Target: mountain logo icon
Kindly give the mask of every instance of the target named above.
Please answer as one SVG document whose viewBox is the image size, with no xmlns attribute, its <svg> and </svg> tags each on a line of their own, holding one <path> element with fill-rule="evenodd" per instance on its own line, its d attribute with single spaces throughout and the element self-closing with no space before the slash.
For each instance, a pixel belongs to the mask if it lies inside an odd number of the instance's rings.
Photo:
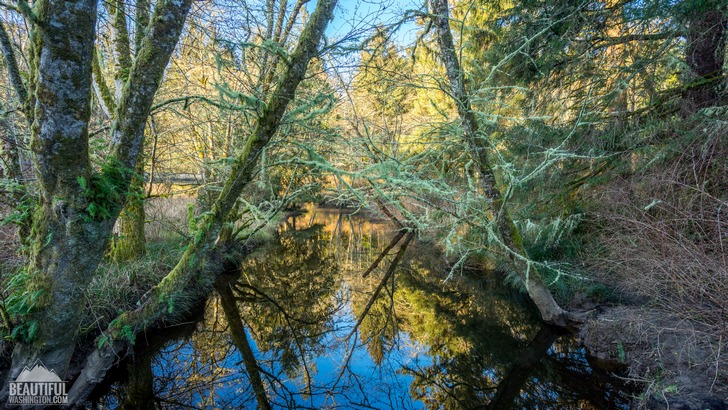
<svg viewBox="0 0 728 410">
<path fill-rule="evenodd" d="M 63 382 L 54 370 L 49 370 L 44 366 L 42 362 L 37 361 L 31 369 L 26 366 L 21 372 L 16 379 L 15 382 Z"/>
<path fill-rule="evenodd" d="M 66 384 L 53 369 L 48 369 L 43 363 L 38 360 L 32 367 L 24 367 L 16 379 L 9 384 L 9 391 L 8 404 L 15 405 L 54 405 L 67 404 Z"/>
</svg>

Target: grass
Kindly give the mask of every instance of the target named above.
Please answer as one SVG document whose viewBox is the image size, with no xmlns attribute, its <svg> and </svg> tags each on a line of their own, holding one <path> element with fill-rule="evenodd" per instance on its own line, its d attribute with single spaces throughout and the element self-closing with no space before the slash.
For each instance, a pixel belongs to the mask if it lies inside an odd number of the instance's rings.
<svg viewBox="0 0 728 410">
<path fill-rule="evenodd" d="M 147 244 L 146 253 L 140 257 L 126 261 L 116 262 L 107 257 L 102 261 L 86 292 L 86 316 L 81 326 L 81 334 L 92 334 L 105 330 L 110 322 L 122 312 L 135 309 L 137 303 L 145 293 L 159 283 L 178 263 L 186 249 L 188 234 L 187 207 L 194 199 L 189 197 L 156 198 L 147 202 L 147 213 L 148 219 L 146 227 Z M 174 310 L 164 319 L 172 321 L 180 315 L 184 315 L 211 287 L 211 282 L 217 276 L 215 272 L 209 275 L 199 273 L 194 281 L 199 281 L 179 295 L 174 295 Z M 254 243 L 269 242 L 277 233 L 277 226 L 283 216 L 279 214 L 263 227 L 255 232 L 253 239 Z M 245 246 L 243 242 L 235 246 Z"/>
<path fill-rule="evenodd" d="M 92 332 L 96 329 L 101 330 L 105 329 L 109 322 L 122 311 L 132 309 L 143 294 L 157 284 L 175 265 L 184 251 L 184 247 L 179 240 L 168 239 L 148 243 L 146 254 L 137 259 L 121 262 L 114 262 L 110 260 L 104 260 L 100 265 L 86 292 L 87 306 L 87 316 L 82 324 L 81 333 Z"/>
</svg>

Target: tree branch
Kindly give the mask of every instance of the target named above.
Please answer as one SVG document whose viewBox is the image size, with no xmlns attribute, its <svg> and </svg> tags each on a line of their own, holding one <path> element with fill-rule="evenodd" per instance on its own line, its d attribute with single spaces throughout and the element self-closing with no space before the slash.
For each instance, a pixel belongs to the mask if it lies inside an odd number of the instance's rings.
<svg viewBox="0 0 728 410">
<path fill-rule="evenodd" d="M 142 147 L 143 132 L 148 114 L 165 69 L 182 31 L 186 17 L 191 6 L 192 0 L 161 0 L 156 7 L 147 33 L 142 42 L 122 91 L 121 97 L 117 105 L 111 132 L 112 146 L 111 155 L 128 169 L 134 169 Z"/>
<path fill-rule="evenodd" d="M 1 20 L 0 22 L 0 45 L 5 61 L 9 79 L 18 97 L 20 103 L 27 118 L 32 118 L 27 115 L 30 108 L 28 104 L 28 91 L 25 84 L 22 79 L 17 63 L 13 46 L 5 27 Z"/>
<path fill-rule="evenodd" d="M 277 130 L 287 106 L 293 99 L 298 85 L 304 78 L 309 61 L 318 53 L 318 46 L 336 5 L 336 0 L 319 0 L 311 18 L 302 33 L 288 69 L 279 83 L 260 119 L 258 125 L 238 157 L 220 195 L 212 206 L 211 211 L 197 223 L 201 233 L 195 236 L 178 263 L 158 284 L 143 296 L 135 310 L 124 312 L 109 325 L 108 332 L 112 342 L 103 343 L 90 354 L 86 365 L 69 392 L 69 401 L 78 402 L 86 398 L 93 388 L 102 378 L 125 343 L 121 330 L 128 326 L 138 331 L 157 321 L 168 310 L 168 305 L 180 291 L 186 288 L 199 270 L 214 257 L 217 245 L 216 240 L 226 218 L 243 190 L 252 179 L 255 166 L 262 149 L 270 140 Z M 131 139 L 135 134 L 122 134 L 116 150 L 125 161 L 133 160 L 132 155 L 136 155 Z M 153 25 L 142 46 L 142 53 L 147 53 L 151 43 L 162 34 Z M 150 68 L 147 61 L 134 66 L 128 85 L 134 84 L 137 69 Z M 137 60 L 155 59 L 142 54 Z M 155 13 L 155 21 L 166 13 Z M 189 9 L 190 0 L 183 0 Z M 159 75 L 164 70 L 160 66 Z M 152 106 L 149 100 L 147 107 Z"/>
</svg>

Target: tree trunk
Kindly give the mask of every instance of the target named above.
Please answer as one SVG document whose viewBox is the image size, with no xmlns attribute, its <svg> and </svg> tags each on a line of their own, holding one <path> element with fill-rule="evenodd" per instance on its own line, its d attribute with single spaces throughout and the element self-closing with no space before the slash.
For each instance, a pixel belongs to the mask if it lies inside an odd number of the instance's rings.
<svg viewBox="0 0 728 410">
<path fill-rule="evenodd" d="M 430 0 L 430 7 L 433 14 L 432 19 L 436 31 L 442 59 L 450 85 L 450 90 L 462 122 L 463 136 L 477 165 L 481 189 L 488 200 L 495 224 L 495 232 L 513 263 L 517 274 L 524 284 L 530 297 L 539 309 L 542 318 L 545 322 L 563 326 L 567 324 L 567 313 L 556 303 L 535 266 L 531 264 L 522 243 L 521 235 L 510 216 L 498 187 L 495 175 L 487 157 L 486 138 L 479 130 L 479 125 L 470 105 L 469 96 L 463 84 L 460 64 L 455 49 L 449 22 L 449 13 L 447 0 Z"/>
<path fill-rule="evenodd" d="M 143 151 L 140 150 L 129 190 L 127 201 L 117 220 L 118 235 L 112 244 L 111 251 L 111 257 L 116 261 L 131 260 L 144 254 L 146 250 L 145 223 L 146 216 L 143 197 L 145 192 Z M 128 80 L 132 64 L 131 43 L 131 37 L 128 32 L 126 3 L 122 0 L 114 0 L 107 4 L 107 11 L 112 18 L 110 28 L 114 69 L 114 85 L 115 94 L 112 102 L 109 91 L 102 92 L 106 82 L 100 76 L 100 69 L 94 68 L 94 74 L 99 73 L 97 78 L 98 88 L 102 90 L 101 96 L 106 100 L 105 104 L 112 107 L 112 111 L 117 114 L 116 107 L 122 102 L 124 86 Z M 135 57 L 141 52 L 143 41 L 149 21 L 148 10 L 149 3 L 143 0 L 137 1 L 134 46 Z"/>
<path fill-rule="evenodd" d="M 21 76 L 15 55 L 13 45 L 2 21 L 0 21 L 0 49 L 2 49 L 3 57 L 4 57 L 9 79 L 15 91 L 23 113 L 25 113 L 29 124 L 32 124 L 32 117 L 30 101 L 28 97 L 28 90 Z"/>
<path fill-rule="evenodd" d="M 109 27 L 111 36 L 113 61 L 114 67 L 114 83 L 115 101 L 117 105 L 122 98 L 123 88 L 128 78 L 130 68 L 132 63 L 130 45 L 130 37 L 128 32 L 126 16 L 127 12 L 124 0 L 114 0 L 104 3 L 112 21 Z"/>
<path fill-rule="evenodd" d="M 210 211 L 198 223 L 199 233 L 194 237 L 176 266 L 152 289 L 139 301 L 137 310 L 124 312 L 114 320 L 106 331 L 113 341 L 103 343 L 89 355 L 86 365 L 69 392 L 69 403 L 81 403 L 102 379 L 126 343 L 121 329 L 131 329 L 135 332 L 139 332 L 166 315 L 178 296 L 197 278 L 217 274 L 213 266 L 223 258 L 218 237 L 244 188 L 251 182 L 262 151 L 278 129 L 288 105 L 294 98 L 297 87 L 304 78 L 310 60 L 318 54 L 318 46 L 328 23 L 332 17 L 337 0 L 320 0 L 301 34 L 297 47 L 290 57 L 288 67 L 264 109 L 256 128 L 237 157 L 230 174 Z"/>
<path fill-rule="evenodd" d="M 154 377 L 153 360 L 158 350 L 145 351 L 141 354 L 134 357 L 128 365 L 128 371 L 129 378 L 125 387 L 125 395 L 123 401 L 119 406 L 119 410 L 153 410 L 157 409 L 156 400 L 154 393 Z"/>
<path fill-rule="evenodd" d="M 248 340 L 245 330 L 245 326 L 241 318 L 231 287 L 230 287 L 234 280 L 230 280 L 223 283 L 217 284 L 216 289 L 219 295 L 222 308 L 225 316 L 232 341 L 242 356 L 244 368 L 249 377 L 259 408 L 265 410 L 271 410 L 271 406 L 260 373 L 259 365 Z"/>
<path fill-rule="evenodd" d="M 125 200 L 131 177 L 141 147 L 144 124 L 166 65 L 181 33 L 192 0 L 171 0 L 158 2 L 150 29 L 142 44 L 141 53 L 135 61 L 125 85 L 112 128 L 114 150 L 100 173 L 94 173 L 90 165 L 88 145 L 93 54 L 98 1 L 93 0 L 36 0 L 34 4 L 35 23 L 33 37 L 32 72 L 37 73 L 34 79 L 35 117 L 31 143 L 41 198 L 32 219 L 30 259 L 23 283 L 13 290 L 14 296 L 24 301 L 15 313 L 21 323 L 15 328 L 16 343 L 8 378 L 13 381 L 22 369 L 38 359 L 64 379 L 76 344 L 76 337 L 84 309 L 84 294 L 105 250 L 115 221 Z M 5 383 L 0 399 L 7 398 L 9 383 Z"/>
<path fill-rule="evenodd" d="M 21 182 L 21 173 L 20 158 L 18 150 L 16 136 L 14 131 L 15 127 L 8 118 L 7 115 L 0 114 L 0 170 L 2 170 L 2 177 L 17 182 Z M 0 111 L 5 110 L 0 102 Z"/>
<path fill-rule="evenodd" d="M 80 323 L 84 288 L 78 286 L 93 274 L 103 251 L 99 244 L 104 242 L 102 226 L 89 227 L 85 221 L 88 204 L 80 180 L 90 181 L 91 170 L 88 158 L 88 122 L 90 114 L 89 100 L 91 68 L 97 2 L 90 0 L 67 2 L 39 1 L 35 3 L 35 12 L 41 23 L 36 26 L 34 35 L 37 43 L 37 98 L 31 144 L 36 164 L 36 171 L 42 194 L 41 202 L 32 219 L 30 261 L 26 274 L 28 278 L 23 292 L 39 292 L 40 297 L 29 307 L 30 312 L 18 332 L 19 342 L 14 351 L 10 376 L 13 380 L 23 367 L 38 359 L 61 376 L 65 375 L 75 343 L 76 324 Z"/>
<path fill-rule="evenodd" d="M 146 251 L 145 221 L 146 217 L 144 206 L 145 182 L 143 177 L 144 161 L 139 161 L 129 191 L 129 196 L 127 201 L 117 220 L 118 236 L 112 245 L 111 256 L 115 261 L 122 261 L 137 258 L 143 255 Z"/>
<path fill-rule="evenodd" d="M 506 374 L 498 384 L 496 392 L 492 399 L 488 404 L 487 409 L 500 410 L 514 408 L 515 402 L 523 390 L 526 382 L 535 369 L 546 355 L 549 349 L 560 335 L 553 329 L 543 326 L 530 342 L 527 348 L 522 351 L 517 359 L 512 365 Z"/>
<path fill-rule="evenodd" d="M 715 1 L 716 6 L 711 9 L 709 1 L 704 4 L 693 5 L 698 10 L 693 10 L 688 17 L 688 25 L 687 46 L 685 50 L 686 63 L 690 70 L 687 77 L 688 85 L 685 95 L 686 104 L 683 105 L 683 115 L 690 115 L 703 108 L 719 104 L 719 94 L 725 83 L 723 68 L 726 44 L 726 27 L 728 23 L 728 16 L 725 5 Z"/>
<path fill-rule="evenodd" d="M 25 114 L 28 124 L 32 125 L 27 87 L 23 81 L 17 63 L 13 46 L 4 24 L 0 20 L 0 47 L 4 58 L 9 80 L 13 86 L 19 103 L 21 107 L 21 111 Z M 0 141 L 0 167 L 3 172 L 3 177 L 12 180 L 20 182 L 21 172 L 20 160 L 17 137 L 14 131 L 14 127 L 8 119 L 6 114 L 0 118 L 0 124 L 2 141 Z M 5 111 L 6 107 L 0 104 L 0 111 Z"/>
</svg>

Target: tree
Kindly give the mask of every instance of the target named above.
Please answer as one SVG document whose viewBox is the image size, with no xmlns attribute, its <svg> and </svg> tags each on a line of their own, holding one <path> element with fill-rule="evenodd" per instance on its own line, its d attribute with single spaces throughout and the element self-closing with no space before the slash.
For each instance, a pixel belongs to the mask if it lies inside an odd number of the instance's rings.
<svg viewBox="0 0 728 410">
<path fill-rule="evenodd" d="M 28 95 L 25 84 L 21 76 L 17 62 L 14 47 L 4 24 L 0 20 L 0 45 L 7 69 L 9 80 L 12 85 L 22 112 L 25 113 L 29 123 L 32 123 Z M 0 169 L 2 169 L 4 178 L 18 182 L 21 177 L 21 170 L 19 152 L 18 148 L 19 142 L 17 137 L 14 132 L 14 127 L 11 125 L 6 117 L 7 114 L 3 113 L 0 124 L 3 130 L 2 141 L 0 144 Z M 7 107 L 0 107 L 0 110 L 5 111 Z"/>
<path fill-rule="evenodd" d="M 319 1 L 301 34 L 295 49 L 288 59 L 286 68 L 277 83 L 257 122 L 256 128 L 234 160 L 231 171 L 211 209 L 197 223 L 197 229 L 186 250 L 177 264 L 138 304 L 138 308 L 121 314 L 109 325 L 108 332 L 88 358 L 86 365 L 69 393 L 69 401 L 78 402 L 84 399 L 112 365 L 118 352 L 129 342 L 133 340 L 133 336 L 168 313 L 190 282 L 208 281 L 221 270 L 227 241 L 231 240 L 230 233 L 231 220 L 237 217 L 235 210 L 238 199 L 244 189 L 251 181 L 262 152 L 276 132 L 284 117 L 287 107 L 294 97 L 298 86 L 304 78 L 310 61 L 318 52 L 318 46 L 328 23 L 332 17 L 336 0 Z"/>
<path fill-rule="evenodd" d="M 728 7 L 724 1 L 701 1 L 685 0 L 679 6 L 688 24 L 687 43 L 685 50 L 685 61 L 689 69 L 685 79 L 688 83 L 685 98 L 688 107 L 684 108 L 685 114 L 691 114 L 700 109 L 715 105 L 721 100 L 720 94 L 726 83 L 724 76 L 724 64 L 726 52 L 726 40 L 728 36 Z"/>
<path fill-rule="evenodd" d="M 31 221 L 29 264 L 16 278 L 14 293 L 8 303 L 15 316 L 13 362 L 7 377 L 15 378 L 24 367 L 39 359 L 65 377 L 76 343 L 76 334 L 84 302 L 83 292 L 92 277 L 108 243 L 111 230 L 125 200 L 141 148 L 146 117 L 165 67 L 182 29 L 191 1 L 162 1 L 158 3 L 147 33 L 121 92 L 112 129 L 112 146 L 107 159 L 98 172 L 90 164 L 88 143 L 93 60 L 97 1 L 84 0 L 58 2 L 46 0 L 35 2 L 29 14 L 33 27 L 33 40 L 30 59 L 32 78 L 27 93 L 35 101 L 31 144 L 40 193 Z"/>
<path fill-rule="evenodd" d="M 125 0 L 115 0 L 107 6 L 107 11 L 111 18 L 109 30 L 113 59 L 113 87 L 110 91 L 101 67 L 99 49 L 94 49 L 92 71 L 97 100 L 103 111 L 113 122 L 118 113 L 116 109 L 122 98 L 124 85 L 128 79 L 133 60 L 137 57 L 142 47 L 142 43 L 149 21 L 149 3 L 145 0 L 136 0 L 136 17 L 134 21 L 134 38 L 128 32 L 127 7 Z M 145 252 L 146 242 L 144 227 L 145 223 L 144 196 L 144 155 L 142 150 L 137 161 L 130 183 L 125 205 L 118 217 L 117 223 L 119 234 L 111 243 L 111 257 L 118 261 L 137 257 Z M 143 128 L 140 132 L 145 133 Z"/>
<path fill-rule="evenodd" d="M 123 206 L 130 197 L 136 168 L 142 151 L 145 124 L 167 63 L 178 41 L 192 0 L 158 2 L 145 31 L 137 27 L 134 58 L 132 62 L 122 0 L 110 6 L 115 57 L 115 96 L 112 100 L 96 66 L 98 98 L 112 114 L 111 148 L 99 170 L 90 165 L 88 140 L 94 65 L 98 65 L 94 47 L 97 2 L 86 0 L 56 2 L 48 0 L 36 2 L 27 16 L 34 26 L 31 56 L 31 86 L 24 89 L 35 101 L 32 146 L 41 195 L 31 220 L 29 266 L 13 279 L 14 289 L 8 304 L 12 316 L 12 335 L 15 341 L 12 364 L 6 378 L 12 381 L 24 367 L 39 359 L 64 378 L 77 344 L 77 331 L 84 307 L 84 293 L 108 244 L 112 229 Z M 312 58 L 318 53 L 318 45 L 337 1 L 320 1 L 300 36 L 298 46 L 281 65 L 285 67 L 246 144 L 236 158 L 231 172 L 211 210 L 199 221 L 195 235 L 179 263 L 160 284 L 149 292 L 137 310 L 124 313 L 112 322 L 107 335 L 99 341 L 97 350 L 90 355 L 83 372 L 70 391 L 70 402 L 75 403 L 82 401 L 111 365 L 119 348 L 132 340 L 135 333 L 163 317 L 192 278 L 205 270 L 207 264 L 218 266 L 224 259 L 222 249 L 227 240 L 231 240 L 229 220 L 243 189 L 251 181 L 262 150 L 275 134 Z M 146 19 L 143 12 L 137 19 L 142 22 Z"/>
<path fill-rule="evenodd" d="M 488 157 L 487 136 L 482 135 L 478 122 L 470 105 L 470 97 L 463 83 L 463 74 L 455 48 L 449 22 L 449 12 L 447 0 L 430 0 L 430 7 L 433 14 L 432 21 L 435 28 L 440 49 L 440 57 L 445 67 L 450 86 L 451 95 L 456 104 L 458 113 L 462 122 L 463 137 L 479 171 L 479 185 L 488 201 L 495 232 L 501 244 L 505 247 L 511 261 L 515 264 L 518 275 L 526 287 L 527 292 L 538 308 L 544 322 L 565 326 L 572 318 L 556 302 L 541 277 L 537 269 L 529 258 L 523 246 L 521 235 L 510 216 L 506 202 L 507 198 L 500 192 L 495 175 Z"/>
</svg>

